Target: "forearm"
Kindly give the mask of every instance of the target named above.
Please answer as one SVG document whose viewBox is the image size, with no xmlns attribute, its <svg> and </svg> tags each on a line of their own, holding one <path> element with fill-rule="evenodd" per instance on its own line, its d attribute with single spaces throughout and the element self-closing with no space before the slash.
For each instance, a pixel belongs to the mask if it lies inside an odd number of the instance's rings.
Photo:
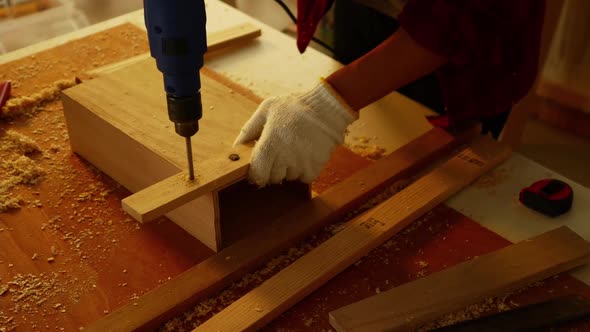
<svg viewBox="0 0 590 332">
<path fill-rule="evenodd" d="M 326 79 L 331 85 L 354 110 L 358 110 L 378 100 L 393 91 L 419 78 L 432 72 L 445 63 L 447 59 L 431 52 L 415 42 L 401 27 L 398 31 L 377 47 L 359 59 L 335 72 Z"/>
</svg>

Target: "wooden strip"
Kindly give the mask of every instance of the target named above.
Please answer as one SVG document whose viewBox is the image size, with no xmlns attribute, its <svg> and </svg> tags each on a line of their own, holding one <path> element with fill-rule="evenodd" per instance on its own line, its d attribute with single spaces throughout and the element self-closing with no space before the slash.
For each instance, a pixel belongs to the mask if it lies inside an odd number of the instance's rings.
<svg viewBox="0 0 590 332">
<path fill-rule="evenodd" d="M 208 33 L 207 38 L 208 49 L 205 58 L 209 57 L 214 52 L 237 45 L 256 38 L 260 36 L 261 32 L 260 28 L 250 23 L 243 23 L 224 30 Z M 111 73 L 120 69 L 147 59 L 151 57 L 150 53 L 144 53 L 119 62 L 91 70 L 88 73 L 96 76 Z"/>
<path fill-rule="evenodd" d="M 240 43 L 254 39 L 260 36 L 261 32 L 260 28 L 250 23 L 244 23 L 219 31 L 213 32 L 208 35 L 208 48 L 207 52 L 210 53 L 232 46 L 240 44 Z"/>
<path fill-rule="evenodd" d="M 450 268 L 342 308 L 330 313 L 330 323 L 339 331 L 406 331 L 419 326 L 443 315 L 463 308 L 492 296 L 498 296 L 523 287 L 535 282 L 584 264 L 590 259 L 590 244 L 566 226 L 554 230 L 478 258 L 460 264 Z"/>
<path fill-rule="evenodd" d="M 439 129 L 433 129 L 420 137 L 384 158 L 359 171 L 293 211 L 246 238 L 228 247 L 210 258 L 144 295 L 137 300 L 118 309 L 85 329 L 85 331 L 127 331 L 155 327 L 168 318 L 180 313 L 196 302 L 221 290 L 247 273 L 296 243 L 309 234 L 342 217 L 366 199 L 390 184 L 408 177 L 423 167 L 430 164 L 458 143 L 450 135 Z"/>
<path fill-rule="evenodd" d="M 123 209 L 126 212 L 139 222 L 144 223 L 155 219 L 204 195 L 217 189 L 216 179 L 207 177 L 208 173 L 203 173 L 194 180 L 188 180 L 188 172 L 181 172 L 154 184 L 125 198 L 121 201 Z M 212 167 L 202 164 L 196 164 L 197 169 L 208 169 Z M 243 160 L 249 160 L 249 152 L 244 151 L 242 156 Z M 220 168 L 213 168 L 218 171 Z M 222 167 L 224 163 L 219 163 Z"/>
<path fill-rule="evenodd" d="M 509 150 L 486 138 L 481 138 L 461 153 L 373 209 L 350 222 L 346 227 L 331 238 L 235 302 L 200 326 L 194 331 L 251 331 L 258 330 L 312 292 L 425 213 L 444 201 L 501 162 L 509 156 Z"/>
</svg>

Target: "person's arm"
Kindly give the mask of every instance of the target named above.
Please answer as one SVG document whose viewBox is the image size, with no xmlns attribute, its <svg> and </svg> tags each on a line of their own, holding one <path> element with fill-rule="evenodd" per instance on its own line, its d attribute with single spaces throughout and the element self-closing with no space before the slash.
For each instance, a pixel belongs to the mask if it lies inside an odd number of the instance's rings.
<svg viewBox="0 0 590 332">
<path fill-rule="evenodd" d="M 359 59 L 335 72 L 325 79 L 335 91 L 356 111 L 378 100 L 393 91 L 413 81 L 434 71 L 447 62 L 446 58 L 431 52 L 418 44 L 401 28 L 377 47 Z"/>
</svg>

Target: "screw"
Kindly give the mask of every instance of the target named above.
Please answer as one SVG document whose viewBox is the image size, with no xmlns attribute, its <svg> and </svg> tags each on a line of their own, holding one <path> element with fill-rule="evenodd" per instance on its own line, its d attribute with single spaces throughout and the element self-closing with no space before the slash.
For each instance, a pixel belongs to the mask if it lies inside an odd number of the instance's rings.
<svg viewBox="0 0 590 332">
<path fill-rule="evenodd" d="M 240 159 L 240 156 L 237 154 L 231 154 L 227 157 L 232 161 L 236 161 Z"/>
</svg>

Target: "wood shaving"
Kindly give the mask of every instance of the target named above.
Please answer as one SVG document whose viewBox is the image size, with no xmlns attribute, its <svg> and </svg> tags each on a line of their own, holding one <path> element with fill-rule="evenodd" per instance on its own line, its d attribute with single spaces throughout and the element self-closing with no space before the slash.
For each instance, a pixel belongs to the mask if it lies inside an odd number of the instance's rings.
<svg viewBox="0 0 590 332">
<path fill-rule="evenodd" d="M 58 80 L 48 87 L 43 89 L 39 92 L 29 96 L 15 97 L 8 100 L 0 112 L 0 118 L 7 118 L 9 119 L 18 117 L 24 115 L 31 117 L 40 110 L 46 104 L 59 98 L 61 91 L 76 85 L 81 82 L 78 78 L 74 78 L 72 79 Z"/>
<path fill-rule="evenodd" d="M 27 184 L 32 185 L 37 183 L 45 172 L 38 166 L 36 161 L 32 159 L 34 155 L 40 152 L 40 148 L 34 140 L 22 134 L 12 130 L 7 130 L 0 138 L 0 153 L 2 157 L 0 164 L 0 212 L 20 207 L 21 198 L 10 191 L 16 186 L 20 184 Z"/>
<path fill-rule="evenodd" d="M 376 144 L 370 143 L 377 138 L 355 137 L 351 139 L 356 142 L 347 144 L 345 146 L 355 153 L 367 159 L 376 160 L 380 159 L 386 155 L 386 149 Z"/>
<path fill-rule="evenodd" d="M 0 140 L 0 152 L 4 157 L 7 152 L 12 153 L 18 153 L 22 155 L 29 155 L 35 153 L 40 152 L 40 149 L 37 143 L 31 138 L 13 130 L 7 130 L 4 134 Z"/>
</svg>

